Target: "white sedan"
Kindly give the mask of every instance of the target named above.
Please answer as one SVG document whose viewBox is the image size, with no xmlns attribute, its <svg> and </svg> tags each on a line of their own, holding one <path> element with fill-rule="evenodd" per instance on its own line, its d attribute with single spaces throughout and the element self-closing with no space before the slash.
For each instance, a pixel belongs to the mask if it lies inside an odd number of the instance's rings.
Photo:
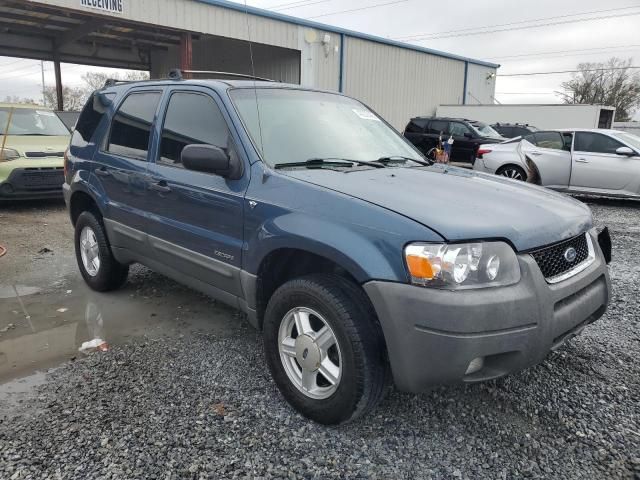
<svg viewBox="0 0 640 480">
<path fill-rule="evenodd" d="M 513 179 L 533 182 L 555 190 L 573 193 L 640 198 L 640 137 L 624 132 L 605 129 L 565 129 L 540 131 L 499 144 L 481 145 L 478 150 L 474 170 L 506 176 Z"/>
</svg>

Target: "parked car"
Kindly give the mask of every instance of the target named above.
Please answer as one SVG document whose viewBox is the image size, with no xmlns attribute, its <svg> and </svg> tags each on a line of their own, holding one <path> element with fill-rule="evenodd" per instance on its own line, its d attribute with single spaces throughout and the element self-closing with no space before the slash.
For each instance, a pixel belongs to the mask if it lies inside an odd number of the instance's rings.
<svg viewBox="0 0 640 480">
<path fill-rule="evenodd" d="M 513 123 L 497 123 L 490 126 L 496 131 L 503 137 L 509 139 L 521 136 L 524 136 L 539 130 L 535 127 L 527 124 Z"/>
<path fill-rule="evenodd" d="M 266 363 L 283 396 L 305 416 L 325 424 L 342 423 L 371 411 L 381 399 L 391 378 L 401 391 L 419 392 L 441 383 L 468 383 L 496 378 L 534 364 L 603 314 L 611 295 L 604 253 L 588 206 L 536 186 L 427 162 L 405 139 L 362 103 L 334 92 L 321 92 L 272 82 L 167 80 L 120 84 L 97 91 L 83 109 L 72 138 L 66 166 L 65 198 L 75 230 L 75 248 L 79 269 L 88 286 L 99 291 L 114 290 L 125 283 L 130 263 L 138 262 L 246 312 L 250 322 L 263 332 Z M 478 208 L 479 198 L 498 209 Z"/>
<path fill-rule="evenodd" d="M 69 132 L 53 111 L 35 105 L 9 104 L 0 104 L 0 200 L 55 198 L 62 198 L 63 168 L 63 160 L 64 152 L 69 143 Z"/>
<path fill-rule="evenodd" d="M 488 125 L 468 119 L 436 117 L 418 117 L 411 119 L 404 131 L 404 136 L 408 139 L 425 155 L 432 159 L 432 150 L 437 146 L 440 136 L 444 142 L 452 135 L 454 141 L 450 160 L 471 167 L 475 159 L 478 147 L 482 144 L 502 142 L 506 139 Z"/>
<path fill-rule="evenodd" d="M 519 180 L 529 180 L 552 189 L 570 193 L 575 193 L 640 198 L 640 137 L 629 133 L 606 129 L 587 129 L 581 130 L 559 130 L 541 131 L 498 145 L 482 145 L 478 152 L 478 159 L 474 165 L 475 170 L 507 176 Z"/>
</svg>

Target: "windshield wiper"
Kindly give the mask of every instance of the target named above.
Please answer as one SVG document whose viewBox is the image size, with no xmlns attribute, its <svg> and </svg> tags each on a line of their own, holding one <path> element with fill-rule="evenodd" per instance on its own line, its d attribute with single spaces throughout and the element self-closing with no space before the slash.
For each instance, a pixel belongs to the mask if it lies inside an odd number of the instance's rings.
<svg viewBox="0 0 640 480">
<path fill-rule="evenodd" d="M 281 163 L 275 164 L 274 168 L 278 169 L 292 167 L 312 167 L 335 166 L 345 166 L 352 167 L 355 165 L 366 165 L 378 168 L 385 168 L 382 164 L 369 161 L 327 157 L 329 158 L 312 158 L 303 162 Z"/>
<path fill-rule="evenodd" d="M 401 156 L 383 156 L 385 157 L 380 157 L 377 161 L 383 164 L 394 163 L 404 163 L 407 161 L 412 161 L 421 165 L 428 166 L 432 165 L 433 163 L 426 160 L 422 160 L 409 157 Z"/>
</svg>

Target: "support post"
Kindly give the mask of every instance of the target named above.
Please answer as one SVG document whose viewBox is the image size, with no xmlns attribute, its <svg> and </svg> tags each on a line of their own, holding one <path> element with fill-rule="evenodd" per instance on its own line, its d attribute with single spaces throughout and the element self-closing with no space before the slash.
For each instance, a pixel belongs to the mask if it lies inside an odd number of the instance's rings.
<svg viewBox="0 0 640 480">
<path fill-rule="evenodd" d="M 61 75 L 61 70 L 59 57 L 57 53 L 54 53 L 54 66 L 56 86 L 57 110 L 62 111 L 64 110 L 64 106 L 63 91 Z"/>
<path fill-rule="evenodd" d="M 192 70 L 192 35 L 188 32 L 184 32 L 181 37 L 180 46 L 180 68 L 183 72 L 186 70 Z M 191 74 L 183 73 L 183 78 L 191 78 Z"/>
<path fill-rule="evenodd" d="M 464 65 L 464 77 L 463 90 L 462 101 L 462 105 L 466 105 L 467 87 L 468 70 L 469 62 L 465 60 Z"/>
</svg>

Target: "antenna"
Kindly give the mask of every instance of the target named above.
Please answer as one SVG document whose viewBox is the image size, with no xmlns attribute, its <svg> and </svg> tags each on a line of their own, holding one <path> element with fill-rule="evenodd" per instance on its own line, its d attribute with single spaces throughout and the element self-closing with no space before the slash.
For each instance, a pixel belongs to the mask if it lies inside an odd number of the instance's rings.
<svg viewBox="0 0 640 480">
<path fill-rule="evenodd" d="M 258 125 L 260 140 L 260 153 L 264 158 L 264 149 L 263 138 L 258 97 L 256 81 L 254 60 L 253 57 L 253 51 L 252 47 L 250 27 L 248 7 L 247 4 L 247 0 L 244 0 L 245 11 L 245 15 L 247 26 L 248 40 L 253 81 L 254 86 L 254 90 L 256 105 L 256 109 Z"/>
</svg>

